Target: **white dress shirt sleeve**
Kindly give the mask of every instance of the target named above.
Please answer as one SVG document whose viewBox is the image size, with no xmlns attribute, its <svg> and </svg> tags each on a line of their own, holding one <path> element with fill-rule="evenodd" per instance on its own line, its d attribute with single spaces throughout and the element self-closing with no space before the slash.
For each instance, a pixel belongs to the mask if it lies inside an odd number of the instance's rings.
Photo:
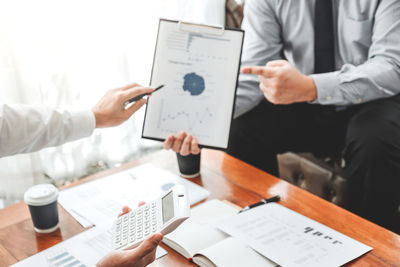
<svg viewBox="0 0 400 267">
<path fill-rule="evenodd" d="M 374 18 L 370 21 L 347 21 L 347 27 L 351 28 L 357 26 L 359 29 L 354 29 L 353 34 L 364 34 L 368 36 L 371 30 L 367 27 L 368 23 L 373 23 L 372 30 L 372 44 L 369 49 L 368 54 L 368 60 L 364 63 L 357 66 L 350 64 L 345 64 L 340 71 L 335 72 L 311 75 L 316 85 L 318 98 L 312 103 L 336 105 L 352 105 L 392 96 L 400 93 L 400 0 L 382 0 L 377 10 Z"/>
<path fill-rule="evenodd" d="M 281 53 L 283 45 L 282 42 L 280 25 L 271 5 L 270 1 L 247 0 L 244 11 L 244 17 L 242 27 L 245 31 L 245 35 L 243 47 L 242 62 L 242 66 L 262 66 L 271 60 L 282 59 Z M 235 118 L 245 113 L 255 107 L 265 98 L 259 87 L 258 77 L 254 75 L 248 75 L 240 74 L 239 79 L 239 84 L 237 94 L 235 112 Z"/>
<path fill-rule="evenodd" d="M 92 111 L 73 112 L 52 110 L 44 107 L 27 105 L 5 105 L 0 105 L 0 157 L 9 156 L 20 153 L 34 152 L 43 148 L 52 146 L 56 146 L 91 135 L 95 127 L 95 118 Z"/>
</svg>

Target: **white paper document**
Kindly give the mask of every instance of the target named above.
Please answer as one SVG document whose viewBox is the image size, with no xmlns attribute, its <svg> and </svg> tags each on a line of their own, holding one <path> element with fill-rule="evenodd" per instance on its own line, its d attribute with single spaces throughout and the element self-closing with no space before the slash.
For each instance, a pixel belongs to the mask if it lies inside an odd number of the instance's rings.
<svg viewBox="0 0 400 267">
<path fill-rule="evenodd" d="M 203 188 L 172 173 L 163 169 L 157 168 L 150 164 L 146 164 L 131 169 L 68 189 L 60 192 L 59 202 L 84 228 L 93 225 L 111 225 L 115 221 L 123 206 L 136 207 L 140 201 L 151 201 L 163 194 L 176 184 L 180 184 L 184 185 L 188 193 L 191 205 L 208 197 L 210 193 Z"/>
<path fill-rule="evenodd" d="M 218 228 L 232 236 L 239 239 L 247 244 L 262 255 L 282 266 L 289 267 L 317 267 L 321 266 L 328 267 L 340 266 L 364 254 L 373 249 L 361 243 L 334 230 L 276 203 L 270 203 L 247 211 L 236 215 L 219 223 Z"/>
<path fill-rule="evenodd" d="M 197 137 L 200 145 L 221 148 L 227 148 L 238 76 L 243 37 L 243 32 L 239 30 L 231 30 L 201 25 L 196 25 L 166 20 L 160 20 L 157 42 L 153 66 L 151 85 L 155 87 L 161 85 L 166 85 L 163 89 L 153 94 L 148 101 L 142 136 L 149 139 L 164 140 L 169 134 L 175 134 L 183 130 Z"/>
<path fill-rule="evenodd" d="M 111 244 L 111 234 L 109 228 L 101 227 L 94 227 L 54 246 L 30 257 L 11 266 L 18 267 L 26 266 L 63 267 L 71 266 L 78 267 L 95 266 L 96 263 L 110 252 L 112 251 Z M 156 258 L 163 256 L 168 253 L 163 248 L 157 247 Z"/>
</svg>

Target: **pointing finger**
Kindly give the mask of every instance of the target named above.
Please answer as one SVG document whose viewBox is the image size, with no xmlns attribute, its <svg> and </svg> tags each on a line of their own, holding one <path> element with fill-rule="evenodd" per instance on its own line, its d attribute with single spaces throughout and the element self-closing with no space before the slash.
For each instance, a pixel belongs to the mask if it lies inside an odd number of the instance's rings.
<svg viewBox="0 0 400 267">
<path fill-rule="evenodd" d="M 274 70 L 268 67 L 253 66 L 251 67 L 243 67 L 240 71 L 244 74 L 248 74 L 264 76 L 264 77 L 269 78 L 274 76 Z"/>
</svg>

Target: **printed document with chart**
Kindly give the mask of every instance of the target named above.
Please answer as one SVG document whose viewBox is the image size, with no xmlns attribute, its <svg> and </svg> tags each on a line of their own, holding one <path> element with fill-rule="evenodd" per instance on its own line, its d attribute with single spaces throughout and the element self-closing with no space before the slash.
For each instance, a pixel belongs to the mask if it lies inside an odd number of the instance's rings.
<svg viewBox="0 0 400 267">
<path fill-rule="evenodd" d="M 164 140 L 169 134 L 176 134 L 183 131 L 198 137 L 200 145 L 208 147 L 227 148 L 230 128 L 233 112 L 244 32 L 240 30 L 233 30 L 203 25 L 182 23 L 162 19 L 160 22 L 152 73 L 151 86 L 166 85 L 163 89 L 153 94 L 149 99 L 147 107 L 142 136 L 149 139 Z"/>
<path fill-rule="evenodd" d="M 362 243 L 302 215 L 276 203 L 269 203 L 225 219 L 218 224 L 219 229 L 246 244 L 265 257 L 282 266 L 289 267 L 334 267 L 341 266 L 352 260 L 357 258 L 371 250 L 372 248 Z"/>
</svg>

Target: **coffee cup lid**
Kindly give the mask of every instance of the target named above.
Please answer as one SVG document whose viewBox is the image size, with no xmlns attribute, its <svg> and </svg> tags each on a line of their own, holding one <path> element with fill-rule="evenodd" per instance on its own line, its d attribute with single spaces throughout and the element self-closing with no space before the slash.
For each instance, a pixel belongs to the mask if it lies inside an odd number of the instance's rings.
<svg viewBox="0 0 400 267">
<path fill-rule="evenodd" d="M 24 200 L 26 204 L 33 206 L 41 206 L 49 204 L 57 200 L 58 196 L 58 190 L 54 185 L 50 184 L 40 184 L 32 187 L 27 190 L 24 195 Z"/>
</svg>

